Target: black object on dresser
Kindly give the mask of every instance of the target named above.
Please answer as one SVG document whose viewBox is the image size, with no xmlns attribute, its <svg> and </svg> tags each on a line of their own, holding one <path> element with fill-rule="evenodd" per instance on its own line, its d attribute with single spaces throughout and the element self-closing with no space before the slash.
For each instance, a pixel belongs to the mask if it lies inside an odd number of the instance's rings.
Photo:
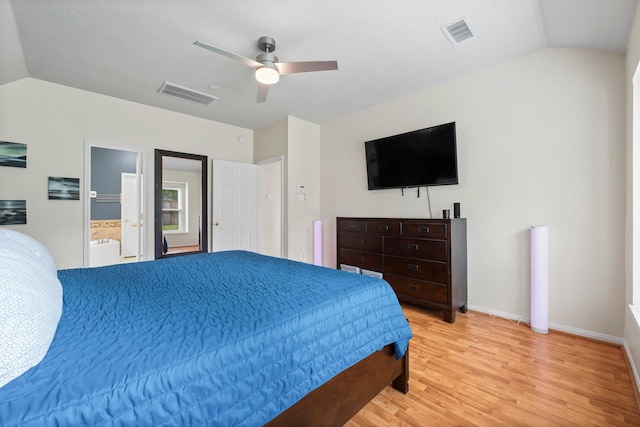
<svg viewBox="0 0 640 427">
<path fill-rule="evenodd" d="M 450 323 L 454 323 L 456 311 L 467 312 L 467 269 L 466 218 L 440 219 L 357 218 L 338 217 L 336 226 L 337 230 L 337 265 L 345 264 L 383 273 L 384 279 L 389 282 L 400 300 L 433 309 L 442 310 L 444 320 Z"/>
</svg>

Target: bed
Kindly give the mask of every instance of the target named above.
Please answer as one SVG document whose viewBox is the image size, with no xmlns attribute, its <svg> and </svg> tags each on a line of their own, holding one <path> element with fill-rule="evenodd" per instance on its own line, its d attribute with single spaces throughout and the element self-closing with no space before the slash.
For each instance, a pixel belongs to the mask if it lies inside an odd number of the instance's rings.
<svg viewBox="0 0 640 427">
<path fill-rule="evenodd" d="M 412 334 L 391 287 L 384 280 L 243 251 L 230 251 L 95 268 L 62 270 L 56 272 L 63 291 L 62 313 L 48 350 L 40 362 L 0 388 L 0 425 L 208 425 L 340 425 L 389 383 L 406 393 L 408 385 L 408 342 Z"/>
</svg>

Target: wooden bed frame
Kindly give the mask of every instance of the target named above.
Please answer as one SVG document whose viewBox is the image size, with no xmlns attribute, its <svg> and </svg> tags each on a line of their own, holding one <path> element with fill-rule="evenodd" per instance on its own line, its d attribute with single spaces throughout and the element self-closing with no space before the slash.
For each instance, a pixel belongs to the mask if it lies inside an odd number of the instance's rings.
<svg viewBox="0 0 640 427">
<path fill-rule="evenodd" d="M 336 426 L 343 425 L 383 389 L 390 384 L 396 389 L 404 393 L 408 393 L 409 367 L 409 349 L 403 358 L 396 360 L 393 345 L 388 345 L 381 350 L 362 360 L 355 365 L 343 371 L 327 382 L 307 395 L 287 410 L 268 423 L 267 426 Z"/>
</svg>

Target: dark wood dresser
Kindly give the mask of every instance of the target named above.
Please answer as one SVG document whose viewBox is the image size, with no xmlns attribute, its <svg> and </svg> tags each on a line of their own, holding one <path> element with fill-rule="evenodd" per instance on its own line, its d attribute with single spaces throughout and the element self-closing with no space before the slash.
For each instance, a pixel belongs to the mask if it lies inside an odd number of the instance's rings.
<svg viewBox="0 0 640 427">
<path fill-rule="evenodd" d="M 390 283 L 400 300 L 433 309 L 442 310 L 444 320 L 450 323 L 454 323 L 456 311 L 467 312 L 467 271 L 466 218 L 446 219 L 353 218 L 349 217 L 337 217 L 337 265 L 346 264 L 364 269 L 383 273 L 383 278 Z"/>
</svg>

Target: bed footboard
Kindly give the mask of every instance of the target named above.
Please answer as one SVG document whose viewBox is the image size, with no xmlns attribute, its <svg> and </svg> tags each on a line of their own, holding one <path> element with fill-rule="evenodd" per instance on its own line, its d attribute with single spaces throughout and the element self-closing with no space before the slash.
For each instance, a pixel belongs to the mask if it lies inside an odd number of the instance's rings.
<svg viewBox="0 0 640 427">
<path fill-rule="evenodd" d="M 396 360 L 393 345 L 388 345 L 350 368 L 340 373 L 323 385 L 310 393 L 266 425 L 271 426 L 330 426 L 343 425 L 351 418 L 386 386 L 392 384 L 394 388 L 404 393 L 408 392 L 409 368 L 408 364 L 409 354 L 408 350 L 403 358 Z"/>
</svg>

